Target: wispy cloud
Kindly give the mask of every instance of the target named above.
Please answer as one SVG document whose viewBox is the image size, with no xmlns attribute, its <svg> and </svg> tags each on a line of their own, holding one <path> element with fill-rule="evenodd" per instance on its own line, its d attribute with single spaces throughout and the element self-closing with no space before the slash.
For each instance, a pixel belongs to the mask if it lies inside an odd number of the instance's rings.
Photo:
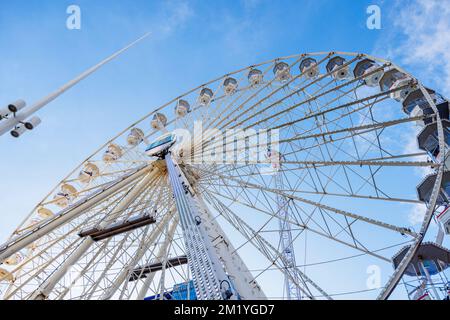
<svg viewBox="0 0 450 320">
<path fill-rule="evenodd" d="M 414 226 L 421 225 L 423 222 L 425 217 L 426 211 L 426 206 L 422 204 L 417 204 L 413 205 L 408 215 L 408 219 L 410 224 Z"/>
<path fill-rule="evenodd" d="M 450 96 L 450 1 L 438 0 L 413 0 L 409 1 L 397 0 L 393 3 L 390 1 L 389 12 L 385 11 L 386 27 L 381 37 L 375 54 L 386 57 L 394 62 L 403 66 L 414 74 L 419 80 L 446 95 Z M 401 139 L 404 143 L 404 152 L 408 154 L 420 152 L 416 138 L 421 128 L 417 127 L 401 135 Z M 409 222 L 413 225 L 418 225 L 422 223 L 426 210 L 424 205 L 418 204 L 412 206 L 408 216 Z M 432 173 L 429 168 L 418 168 L 415 173 L 420 178 Z"/>
<path fill-rule="evenodd" d="M 387 31 L 391 33 L 388 46 L 384 49 L 389 56 L 408 67 L 417 69 L 422 81 L 435 85 L 445 94 L 450 95 L 450 2 L 441 0 L 416 0 L 408 2 L 397 0 L 391 13 L 390 23 L 391 27 Z"/>
<path fill-rule="evenodd" d="M 261 2 L 261 0 L 241 0 L 245 9 L 247 10 L 251 10 L 256 8 Z"/>
<path fill-rule="evenodd" d="M 189 2 L 185 0 L 167 0 L 163 3 L 162 14 L 161 18 L 163 21 L 159 28 L 162 35 L 168 36 L 174 32 L 178 29 L 184 27 L 187 23 L 194 15 L 194 10 Z"/>
</svg>

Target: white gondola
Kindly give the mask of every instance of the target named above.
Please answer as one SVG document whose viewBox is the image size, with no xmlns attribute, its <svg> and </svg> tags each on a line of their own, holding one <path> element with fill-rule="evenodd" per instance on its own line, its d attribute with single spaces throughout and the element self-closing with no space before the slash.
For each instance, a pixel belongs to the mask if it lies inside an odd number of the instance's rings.
<svg viewBox="0 0 450 320">
<path fill-rule="evenodd" d="M 275 64 L 273 71 L 276 80 L 280 82 L 284 82 L 288 81 L 291 77 L 290 68 L 288 64 L 284 62 L 279 62 Z"/>
<path fill-rule="evenodd" d="M 60 191 L 55 195 L 54 200 L 56 205 L 62 208 L 64 208 L 68 206 L 72 201 L 72 200 L 76 198 L 77 190 L 75 187 L 69 184 L 63 184 L 61 187 Z"/>
<path fill-rule="evenodd" d="M 212 100 L 214 94 L 212 90 L 208 88 L 203 88 L 201 91 L 199 100 L 201 105 L 205 106 L 209 105 Z"/>
<path fill-rule="evenodd" d="M 423 181 L 417 188 L 418 196 L 419 200 L 423 202 L 429 206 L 435 182 L 437 178 L 437 173 L 429 175 Z M 446 207 L 450 206 L 450 171 L 445 171 L 443 174 L 442 182 L 441 186 L 437 200 L 436 205 Z"/>
<path fill-rule="evenodd" d="M 156 130 L 161 130 L 165 128 L 167 124 L 168 121 L 166 116 L 164 114 L 160 113 L 156 113 L 153 118 L 151 122 L 151 127 Z"/>
<path fill-rule="evenodd" d="M 332 74 L 332 75 L 336 80 L 340 80 L 341 81 L 349 78 L 350 76 L 350 72 L 349 67 L 347 64 L 345 67 L 346 61 L 343 57 L 337 56 L 330 59 L 326 67 L 327 72 Z"/>
<path fill-rule="evenodd" d="M 413 89 L 411 86 L 407 86 L 409 87 L 402 89 L 402 90 L 391 93 L 391 98 L 399 102 L 403 101 L 406 97 Z M 408 79 L 403 79 L 398 81 L 390 88 L 393 89 L 394 89 L 402 87 L 409 84 L 410 80 Z"/>
<path fill-rule="evenodd" d="M 67 207 L 69 204 L 70 199 L 67 198 L 69 197 L 65 194 L 61 192 L 58 192 L 54 197 L 54 201 L 57 206 L 63 208 Z"/>
<path fill-rule="evenodd" d="M 39 207 L 37 211 L 38 216 L 43 219 L 48 219 L 53 217 L 54 215 L 54 213 L 49 209 L 43 207 Z"/>
<path fill-rule="evenodd" d="M 115 144 L 110 144 L 103 156 L 103 161 L 107 163 L 110 163 L 119 160 L 123 155 L 123 151 L 121 147 Z"/>
<path fill-rule="evenodd" d="M 415 252 L 408 265 L 404 274 L 411 279 L 416 278 L 416 281 L 412 280 L 408 281 L 409 283 L 404 285 L 411 300 L 442 300 L 442 295 L 448 298 L 448 284 L 445 273 L 450 268 L 450 251 L 438 243 L 428 242 L 423 242 Z M 404 258 L 411 249 L 411 244 L 401 249 L 392 259 L 395 270 L 399 268 Z M 444 283 L 436 283 L 433 279 L 439 279 Z"/>
<path fill-rule="evenodd" d="M 421 116 L 432 116 L 418 121 L 418 125 L 423 127 L 424 126 L 431 124 L 436 121 L 436 117 L 431 115 L 434 115 L 435 113 L 432 107 L 423 93 L 419 88 L 410 92 L 403 101 L 403 111 L 412 117 Z M 426 88 L 428 93 L 436 107 L 442 120 L 450 118 L 449 102 L 439 94 L 433 90 Z"/>
<path fill-rule="evenodd" d="M 384 74 L 384 70 L 380 69 L 380 65 L 376 63 L 370 59 L 365 59 L 356 64 L 354 71 L 355 78 L 362 77 L 366 85 L 370 87 L 375 87 L 379 86 L 379 83 Z"/>
<path fill-rule="evenodd" d="M 403 112 L 411 116 L 416 115 L 420 115 L 424 114 L 418 110 L 422 111 L 431 108 L 426 98 L 423 93 L 419 88 L 415 90 L 410 92 L 407 97 L 403 100 L 402 104 L 403 108 Z M 427 91 L 433 101 L 437 105 L 445 100 L 432 89 L 426 88 Z"/>
<path fill-rule="evenodd" d="M 185 116 L 191 111 L 190 104 L 185 100 L 180 99 L 177 103 L 177 105 L 175 109 L 175 112 L 178 117 L 183 117 Z"/>
<path fill-rule="evenodd" d="M 317 61 L 313 58 L 310 57 L 303 59 L 300 64 L 300 72 L 307 78 L 312 79 L 316 78 L 319 74 L 319 68 L 317 64 Z"/>
<path fill-rule="evenodd" d="M 406 74 L 395 69 L 391 69 L 384 74 L 380 81 L 380 85 L 381 91 L 385 92 L 388 91 L 397 89 L 402 87 L 402 89 L 395 91 L 390 94 L 390 97 L 395 100 L 401 102 L 412 92 L 413 88 L 411 85 L 411 78 Z"/>
<path fill-rule="evenodd" d="M 81 172 L 79 174 L 79 178 L 78 176 L 79 181 L 85 184 L 87 184 L 91 182 L 91 181 L 99 176 L 100 172 L 99 168 L 94 164 L 92 163 L 87 163 Z"/>
<path fill-rule="evenodd" d="M 0 282 L 12 282 L 14 281 L 14 277 L 12 273 L 5 269 L 1 268 L 0 269 Z"/>
<path fill-rule="evenodd" d="M 425 126 L 418 136 L 418 144 L 420 149 L 426 151 L 429 156 L 433 162 L 440 163 L 445 162 L 446 169 L 450 170 L 450 158 L 448 157 L 444 158 L 445 153 L 440 150 L 438 129 L 437 126 L 437 122 L 433 120 L 433 122 Z M 448 118 L 443 118 L 441 122 L 442 124 L 444 135 L 444 142 L 446 150 L 448 150 L 450 146 L 450 122 Z"/>
<path fill-rule="evenodd" d="M 5 264 L 9 266 L 16 266 L 20 264 L 24 259 L 22 255 L 20 253 L 16 253 L 10 257 L 5 261 Z"/>
<path fill-rule="evenodd" d="M 262 83 L 263 81 L 263 72 L 262 74 L 261 70 L 255 69 L 251 69 L 248 75 L 248 79 L 249 83 L 252 87 L 256 86 Z"/>
<path fill-rule="evenodd" d="M 127 138 L 127 141 L 128 145 L 132 146 L 136 146 L 143 142 L 145 135 L 143 131 L 141 129 L 137 128 L 133 128 Z"/>
<path fill-rule="evenodd" d="M 223 84 L 225 93 L 228 96 L 232 95 L 236 92 L 238 88 L 238 84 L 237 80 L 231 77 L 227 77 L 229 78 L 226 78 Z"/>
</svg>

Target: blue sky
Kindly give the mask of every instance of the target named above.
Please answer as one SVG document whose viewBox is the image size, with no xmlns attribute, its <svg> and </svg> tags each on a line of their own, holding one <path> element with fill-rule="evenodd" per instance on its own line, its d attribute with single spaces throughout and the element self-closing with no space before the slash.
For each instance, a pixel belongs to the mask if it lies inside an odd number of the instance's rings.
<svg viewBox="0 0 450 320">
<path fill-rule="evenodd" d="M 15 141 L 8 136 L 0 137 L 2 153 L 0 165 L 4 168 L 0 187 L 3 221 L 0 231 L 0 239 L 4 239 L 26 213 L 65 175 L 108 139 L 147 112 L 193 87 L 238 68 L 277 57 L 295 53 L 339 49 L 350 51 L 371 52 L 381 33 L 366 29 L 366 7 L 374 1 L 273 1 L 259 0 L 206 2 L 202 1 L 84 1 L 21 0 L 0 3 L 0 102 L 6 104 L 19 98 L 25 99 L 29 104 L 51 92 L 64 83 L 126 44 L 148 31 L 154 33 L 151 37 L 61 97 L 39 113 L 44 122 L 38 130 Z M 82 30 L 67 30 L 66 25 L 66 8 L 72 4 L 80 5 L 82 15 Z"/>
<path fill-rule="evenodd" d="M 19 98 L 25 99 L 29 104 L 46 95 L 78 74 L 149 30 L 152 36 L 52 103 L 38 114 L 44 123 L 34 132 L 15 141 L 7 135 L 0 137 L 1 169 L 0 197 L 2 222 L 0 226 L 0 241 L 4 240 L 33 207 L 69 172 L 109 138 L 145 114 L 182 93 L 211 79 L 242 67 L 277 57 L 297 53 L 321 51 L 345 51 L 372 53 L 393 60 L 442 92 L 449 94 L 450 64 L 440 61 L 450 61 L 448 26 L 450 20 L 449 1 L 420 0 L 398 1 L 364 0 L 278 0 L 197 1 L 105 0 L 18 0 L 0 2 L 0 104 L 6 104 Z M 366 26 L 366 8 L 373 4 L 380 5 L 382 14 L 382 30 L 369 30 Z M 66 26 L 66 8 L 73 4 L 80 6 L 82 13 L 82 30 L 68 30 Z"/>
</svg>

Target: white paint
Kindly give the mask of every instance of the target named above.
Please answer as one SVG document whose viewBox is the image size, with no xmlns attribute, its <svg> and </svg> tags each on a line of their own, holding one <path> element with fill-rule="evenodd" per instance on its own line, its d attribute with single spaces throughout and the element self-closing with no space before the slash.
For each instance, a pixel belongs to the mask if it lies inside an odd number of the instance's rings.
<svg viewBox="0 0 450 320">
<path fill-rule="evenodd" d="M 366 23 L 368 29 L 371 30 L 380 30 L 381 28 L 381 8 L 377 5 L 371 5 L 367 8 L 366 12 L 369 16 Z"/>
<path fill-rule="evenodd" d="M 67 29 L 72 30 L 81 30 L 81 8 L 77 5 L 71 5 L 67 8 L 66 13 L 70 15 L 69 16 L 66 21 L 66 25 Z"/>
</svg>

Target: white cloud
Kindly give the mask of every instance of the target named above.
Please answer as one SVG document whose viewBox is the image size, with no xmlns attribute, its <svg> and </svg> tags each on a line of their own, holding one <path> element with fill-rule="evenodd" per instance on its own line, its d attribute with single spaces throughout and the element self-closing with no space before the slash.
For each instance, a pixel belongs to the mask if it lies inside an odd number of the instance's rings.
<svg viewBox="0 0 450 320">
<path fill-rule="evenodd" d="M 243 5 L 246 10 L 252 10 L 259 6 L 261 2 L 261 0 L 242 0 Z"/>
<path fill-rule="evenodd" d="M 422 224 L 425 217 L 426 211 L 427 209 L 425 205 L 421 204 L 415 204 L 411 209 L 408 216 L 409 223 L 414 226 L 417 226 Z"/>
<path fill-rule="evenodd" d="M 169 35 L 178 29 L 183 27 L 194 15 L 194 11 L 188 1 L 182 0 L 165 0 L 163 7 L 163 11 L 164 13 L 162 19 L 164 21 L 160 26 L 160 32 L 164 35 Z"/>
<path fill-rule="evenodd" d="M 390 12 L 384 16 L 386 20 L 384 32 L 378 44 L 376 55 L 386 57 L 396 63 L 403 66 L 414 74 L 420 81 L 447 96 L 450 96 L 450 0 L 414 0 L 408 1 L 396 0 L 395 3 L 389 2 Z M 404 143 L 404 153 L 410 153 L 422 152 L 417 145 L 418 127 L 402 134 L 401 139 Z M 408 217 L 410 223 L 415 226 L 422 223 L 426 210 L 424 205 L 418 204 L 411 207 Z M 423 177 L 431 173 L 430 168 L 418 168 L 415 173 L 419 177 Z"/>
<path fill-rule="evenodd" d="M 423 76 L 420 80 L 436 85 L 438 89 L 444 94 L 450 95 L 450 1 L 444 0 L 417 0 L 406 3 L 398 0 L 397 1 L 391 16 L 392 24 L 388 31 L 395 34 L 395 40 L 389 38 L 390 44 L 385 51 L 391 55 L 393 59 L 397 59 L 402 63 L 410 67 L 415 67 L 419 70 L 419 75 Z"/>
</svg>

